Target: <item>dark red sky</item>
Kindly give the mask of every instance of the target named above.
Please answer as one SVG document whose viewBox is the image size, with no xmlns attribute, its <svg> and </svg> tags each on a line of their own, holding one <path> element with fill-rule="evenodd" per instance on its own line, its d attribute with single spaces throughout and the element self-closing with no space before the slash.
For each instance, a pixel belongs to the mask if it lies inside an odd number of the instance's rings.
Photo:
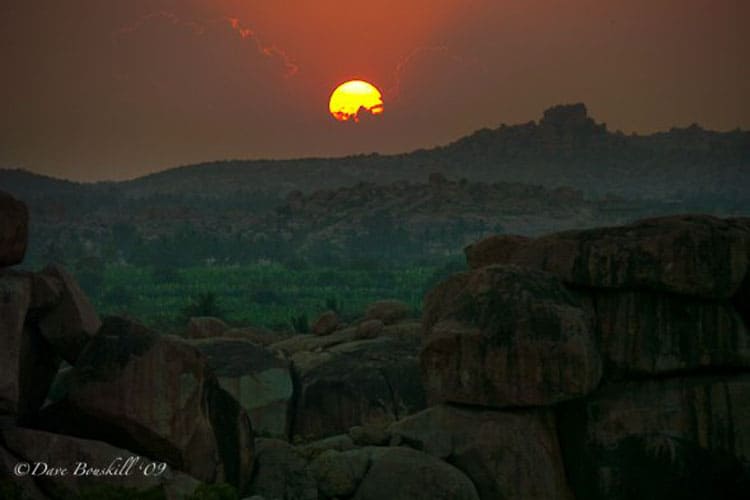
<svg viewBox="0 0 750 500">
<path fill-rule="evenodd" d="M 712 129 L 750 128 L 750 29 L 750 2 L 744 0 L 309 0 L 1 0 L 0 5 L 0 103 L 0 167 L 20 167 L 50 175 L 83 180 L 130 178 L 173 166 L 215 159 L 343 155 L 362 152 L 401 152 L 448 142 L 479 128 L 537 120 L 545 108 L 558 103 L 585 101 L 592 115 L 613 130 L 647 132 L 698 123 Z M 386 113 L 357 125 L 336 123 L 327 113 L 327 98 L 337 83 L 354 77 L 367 79 L 383 90 Z"/>
</svg>

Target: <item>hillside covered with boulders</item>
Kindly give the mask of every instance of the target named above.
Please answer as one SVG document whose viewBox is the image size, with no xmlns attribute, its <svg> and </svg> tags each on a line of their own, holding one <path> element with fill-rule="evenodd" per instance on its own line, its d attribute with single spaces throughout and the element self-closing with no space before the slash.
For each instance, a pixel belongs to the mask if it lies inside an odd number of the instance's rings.
<svg viewBox="0 0 750 500">
<path fill-rule="evenodd" d="M 349 322 L 330 310 L 315 320 L 310 334 L 283 334 L 247 325 L 238 329 L 215 318 L 191 318 L 182 337 L 154 331 L 130 317 L 100 317 L 71 275 L 58 264 L 36 271 L 18 270 L 27 249 L 29 214 L 24 203 L 0 192 L 0 496 L 11 498 L 201 498 L 405 500 L 415 499 L 474 500 L 519 499 L 746 498 L 750 480 L 750 219 L 681 215 L 643 220 L 627 225 L 561 232 L 536 237 L 500 235 L 481 239 L 465 249 L 469 270 L 454 274 L 428 292 L 420 318 L 409 307 L 386 297 Z M 118 474 L 31 474 L 24 464 L 74 468 L 81 462 L 104 469 L 116 462 Z M 130 457 L 137 461 L 129 469 L 118 461 Z M 311 204 L 316 200 L 296 197 L 290 203 Z"/>
</svg>

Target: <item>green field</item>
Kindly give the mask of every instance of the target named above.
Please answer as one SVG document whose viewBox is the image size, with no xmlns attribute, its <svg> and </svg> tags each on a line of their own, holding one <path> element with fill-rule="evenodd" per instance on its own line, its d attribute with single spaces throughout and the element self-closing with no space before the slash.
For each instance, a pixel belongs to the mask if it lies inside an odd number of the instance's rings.
<svg viewBox="0 0 750 500">
<path fill-rule="evenodd" d="M 276 329 L 291 329 L 291 317 L 304 315 L 312 322 L 320 312 L 334 305 L 344 318 L 352 318 L 362 313 L 369 302 L 382 299 L 399 299 L 413 306 L 416 314 L 421 310 L 423 295 L 427 289 L 452 272 L 460 270 L 463 264 L 451 260 L 440 265 L 413 266 L 404 268 L 366 269 L 321 268 L 291 269 L 277 263 L 230 266 L 209 266 L 162 270 L 131 266 L 106 266 L 101 280 L 94 286 L 81 282 L 101 315 L 126 314 L 154 327 L 176 329 L 184 325 L 186 313 L 185 308 L 207 294 L 213 294 L 219 310 L 214 312 L 231 324 L 238 326 L 263 326 Z"/>
</svg>

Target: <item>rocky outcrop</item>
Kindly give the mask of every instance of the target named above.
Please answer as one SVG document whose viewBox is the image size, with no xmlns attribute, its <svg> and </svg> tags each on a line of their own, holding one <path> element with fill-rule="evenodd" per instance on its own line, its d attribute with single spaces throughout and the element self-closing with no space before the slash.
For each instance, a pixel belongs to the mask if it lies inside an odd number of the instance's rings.
<svg viewBox="0 0 750 500">
<path fill-rule="evenodd" d="M 23 259 L 26 251 L 28 240 L 28 234 L 29 214 L 26 205 L 22 202 L 17 200 L 5 192 L 0 191 L 0 268 L 14 265 L 20 263 Z"/>
<path fill-rule="evenodd" d="M 502 412 L 498 411 L 465 409 L 444 405 L 437 405 L 390 425 L 393 443 L 407 445 L 446 461 L 460 470 L 470 478 L 482 499 L 510 498 L 527 499 L 572 499 L 567 485 L 557 437 L 554 414 L 549 411 Z"/>
<path fill-rule="evenodd" d="M 737 376 L 685 377 L 644 382 L 630 382 L 610 387 L 582 401 L 563 405 L 560 410 L 560 434 L 571 483 L 579 499 L 672 498 L 743 498 L 750 483 L 750 429 L 747 424 L 750 407 L 750 375 Z"/>
<path fill-rule="evenodd" d="M 15 427 L 0 430 L 0 439 L 13 455 L 13 465 L 23 462 L 37 468 L 38 476 L 21 478 L 23 489 L 39 491 L 41 498 L 58 498 L 77 497 L 82 494 L 91 494 L 92 489 L 103 486 L 124 488 L 139 492 L 161 493 L 168 500 L 178 500 L 192 494 L 200 483 L 193 478 L 130 451 L 117 448 L 106 443 L 28 429 Z M 146 467 L 162 470 L 162 474 L 146 474 L 142 472 Z M 49 468 L 68 470 L 65 474 L 53 474 Z M 104 471 L 110 470 L 113 474 L 95 473 L 95 470 Z"/>
<path fill-rule="evenodd" d="M 108 318 L 100 331 L 81 353 L 72 372 L 66 399 L 46 409 L 46 425 L 58 425 L 71 434 L 107 441 L 162 460 L 202 481 L 226 481 L 243 490 L 247 485 L 252 469 L 252 429 L 246 414 L 235 400 L 220 387 L 205 358 L 197 349 L 174 337 L 155 334 L 144 327 L 121 318 Z"/>
<path fill-rule="evenodd" d="M 389 423 L 425 407 L 424 393 L 420 379 L 418 360 L 418 339 L 383 338 L 344 343 L 320 352 L 299 352 L 292 357 L 295 372 L 296 392 L 292 435 L 308 440 L 339 434 L 356 425 Z"/>
<path fill-rule="evenodd" d="M 80 288 L 71 274 L 61 267 L 56 265 L 52 265 L 45 268 L 40 279 L 51 278 L 47 283 L 53 282 L 60 289 L 58 302 L 39 320 L 39 331 L 63 358 L 71 364 L 75 364 L 77 358 L 90 339 L 94 336 L 101 326 L 99 317 L 88 298 Z"/>
<path fill-rule="evenodd" d="M 677 216 L 640 221 L 626 226 L 559 233 L 531 240 L 519 240 L 509 236 L 489 238 L 465 249 L 471 272 L 456 275 L 437 286 L 426 298 L 422 363 L 428 395 L 443 395 L 438 400 L 483 405 L 463 408 L 435 407 L 391 425 L 392 439 L 444 458 L 468 474 L 484 498 L 536 498 L 535 485 L 545 485 L 542 497 L 568 498 L 569 490 L 579 499 L 743 497 L 750 480 L 746 415 L 750 409 L 749 342 L 746 310 L 750 255 L 750 228 L 745 219 L 719 219 L 707 216 Z M 525 413 L 494 408 L 495 380 L 503 381 L 517 391 L 540 392 L 553 380 L 586 380 L 590 364 L 565 362 L 565 375 L 539 375 L 556 365 L 547 358 L 527 362 L 527 351 L 508 348 L 515 339 L 537 330 L 548 335 L 575 324 L 563 311 L 573 305 L 592 319 L 588 324 L 590 359 L 601 358 L 601 378 L 570 397 L 557 399 L 537 398 Z M 561 453 L 538 453 L 559 448 L 549 440 L 539 439 L 557 426 Z M 530 373 L 518 378 L 499 371 L 513 365 L 530 368 Z M 500 422 L 507 436 L 476 438 L 496 427 L 487 422 Z M 513 467 L 513 460 L 530 458 L 538 465 Z M 558 357 L 563 350 L 548 343 L 544 351 Z M 465 448 L 471 468 L 458 457 L 457 450 Z M 543 472 L 543 477 L 522 476 L 517 471 Z M 495 484 L 482 474 L 494 469 Z M 549 321 L 552 310 L 561 320 Z M 545 276 L 548 282 L 541 286 L 538 276 Z M 567 294 L 574 302 L 558 301 Z M 512 335 L 491 335 L 504 330 Z"/>
<path fill-rule="evenodd" d="M 252 493 L 269 499 L 284 498 L 302 500 L 318 500 L 318 493 L 315 479 L 308 467 L 308 462 L 300 452 L 287 442 L 275 439 L 257 439 L 255 444 L 256 456 L 256 470 L 250 489 Z"/>
<path fill-rule="evenodd" d="M 385 498 L 393 500 L 411 500 L 415 498 L 424 498 L 446 500 L 473 500 L 479 498 L 473 483 L 459 470 L 445 462 L 424 453 L 406 448 L 394 447 L 372 455 L 372 464 L 360 484 L 353 498 L 357 500 L 375 500 Z"/>
<path fill-rule="evenodd" d="M 8 271 L 0 271 L 0 413 L 12 414 L 19 420 L 23 420 L 34 413 L 42 404 L 60 363 L 60 358 L 39 331 L 37 319 L 46 303 L 32 274 Z"/>
<path fill-rule="evenodd" d="M 565 289 L 553 275 L 512 266 L 493 266 L 455 276 L 425 300 L 425 333 L 421 355 L 421 362 L 426 391 L 431 402 L 448 402 L 498 407 L 549 405 L 587 394 L 598 385 L 601 374 L 601 361 L 595 344 L 591 318 L 580 297 Z"/>
<path fill-rule="evenodd" d="M 750 368 L 750 335 L 746 326 L 739 314 L 730 304 L 673 295 L 634 291 L 608 291 L 596 291 L 594 296 L 599 344 L 606 367 L 613 377 L 663 374 L 673 372 L 684 372 L 713 367 L 729 369 Z"/>
<path fill-rule="evenodd" d="M 507 259 L 502 252 L 496 249 L 497 261 L 488 258 L 486 263 L 510 263 L 548 271 L 560 277 L 566 284 L 590 288 L 651 290 L 712 299 L 728 299 L 736 294 L 748 271 L 749 260 L 747 249 L 750 244 L 750 231 L 737 221 L 706 216 L 674 216 L 644 220 L 624 226 L 557 233 L 530 241 L 518 252 L 509 251 L 512 255 Z"/>
<path fill-rule="evenodd" d="M 291 363 L 258 345 L 245 340 L 223 339 L 206 339 L 190 342 L 208 358 L 208 363 L 218 378 L 220 386 L 236 399 L 249 416 L 255 432 L 261 436 L 289 439 L 291 408 L 293 394 L 293 386 Z"/>
</svg>

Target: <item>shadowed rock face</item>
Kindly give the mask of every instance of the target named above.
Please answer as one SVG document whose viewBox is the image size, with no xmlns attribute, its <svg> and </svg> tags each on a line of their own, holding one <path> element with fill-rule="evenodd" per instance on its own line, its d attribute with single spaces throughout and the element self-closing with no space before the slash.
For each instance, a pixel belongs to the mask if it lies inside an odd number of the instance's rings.
<svg viewBox="0 0 750 500">
<path fill-rule="evenodd" d="M 584 401 L 567 403 L 560 410 L 560 434 L 566 465 L 572 485 L 578 499 L 675 498 L 745 498 L 750 480 L 750 434 L 747 417 L 750 410 L 750 376 L 743 375 L 734 377 L 681 378 L 617 385 Z"/>
<path fill-rule="evenodd" d="M 46 394 L 60 363 L 60 359 L 38 330 L 36 324 L 27 321 L 27 317 L 36 315 L 33 281 L 31 274 L 6 271 L 0 271 L 0 413 L 16 414 L 17 419 L 22 420 L 37 411 L 44 401 Z"/>
<path fill-rule="evenodd" d="M 424 393 L 420 379 L 418 360 L 418 339 L 388 337 L 341 344 L 321 353 L 301 352 L 293 357 L 296 382 L 296 400 L 292 433 L 308 440 L 346 432 L 352 426 L 364 424 L 387 424 L 403 416 L 423 409 L 425 405 Z"/>
<path fill-rule="evenodd" d="M 307 467 L 307 462 L 300 452 L 288 443 L 283 440 L 258 438 L 256 442 L 256 469 L 251 488 L 252 492 L 265 498 L 285 498 L 303 500 L 318 500 L 318 495 L 316 481 Z"/>
<path fill-rule="evenodd" d="M 190 342 L 207 357 L 208 362 L 216 375 L 222 388 L 234 397 L 248 414 L 256 433 L 264 436 L 288 439 L 289 433 L 293 388 L 291 365 L 289 361 L 280 358 L 271 352 L 258 345 L 248 341 L 229 339 L 209 339 Z"/>
<path fill-rule="evenodd" d="M 94 336 L 101 326 L 101 321 L 89 299 L 80 288 L 73 276 L 59 265 L 50 265 L 41 273 L 40 280 L 47 278 L 53 280 L 59 288 L 59 301 L 39 320 L 39 330 L 45 338 L 66 361 L 74 365 L 77 358 L 90 339 Z"/>
<path fill-rule="evenodd" d="M 446 405 L 437 405 L 391 425 L 390 430 L 396 442 L 408 445 L 451 463 L 471 479 L 483 499 L 506 498 L 533 499 L 572 499 L 568 489 L 562 462 L 553 413 L 548 411 L 507 412 L 477 409 L 458 408 Z"/>
<path fill-rule="evenodd" d="M 460 274 L 442 284 L 426 298 L 421 367 L 428 397 L 431 402 L 449 402 L 498 407 L 546 405 L 587 394 L 597 386 L 601 375 L 601 364 L 591 327 L 592 319 L 577 296 L 565 289 L 553 275 L 512 266 L 491 266 L 470 273 Z"/>
<path fill-rule="evenodd" d="M 125 475 L 117 477 L 73 475 L 77 463 L 84 463 L 87 467 L 105 469 L 112 463 L 122 465 L 129 457 L 138 457 L 131 451 L 117 448 L 103 442 L 81 439 L 73 437 L 17 427 L 0 429 L 0 438 L 14 455 L 14 464 L 23 461 L 30 463 L 43 462 L 53 467 L 67 467 L 71 473 L 63 477 L 49 477 L 27 478 L 24 482 L 25 489 L 36 487 L 45 491 L 50 498 L 77 498 L 82 492 L 95 486 L 110 486 L 115 480 L 119 486 L 139 491 L 159 490 L 164 492 L 166 498 L 178 500 L 192 494 L 199 484 L 196 480 L 184 474 L 167 469 L 159 476 L 151 476 L 140 474 Z M 140 457 L 137 465 L 146 466 L 151 460 Z M 46 496 L 32 496 L 32 498 L 46 498 Z"/>
<path fill-rule="evenodd" d="M 472 482 L 461 471 L 450 465 L 429 455 L 411 449 L 394 447 L 373 455 L 372 459 L 373 463 L 362 481 L 353 498 L 357 500 L 373 500 L 387 498 L 393 500 L 411 500 L 417 498 L 425 498 L 447 500 L 469 500 L 480 499 Z"/>
<path fill-rule="evenodd" d="M 122 439 L 147 455 L 159 457 L 203 481 L 226 481 L 244 489 L 252 472 L 252 430 L 247 416 L 235 400 L 223 390 L 209 368 L 206 358 L 195 348 L 173 337 L 155 334 L 141 326 L 120 318 L 108 318 L 99 333 L 79 356 L 69 384 L 66 413 L 83 415 L 81 422 L 92 421 L 101 422 L 101 426 L 84 426 L 71 429 L 75 434 L 102 439 Z"/>
<path fill-rule="evenodd" d="M 640 289 L 725 300 L 735 295 L 748 272 L 750 232 L 746 226 L 735 220 L 703 216 L 675 216 L 644 220 L 624 226 L 558 233 L 536 239 L 524 244 L 521 251 L 512 251 L 507 247 L 516 243 L 497 244 L 492 256 L 486 257 L 481 264 L 508 263 L 545 270 L 559 276 L 566 284 L 591 288 Z"/>
<path fill-rule="evenodd" d="M 611 376 L 621 378 L 630 375 L 652 375 L 714 367 L 729 369 L 750 368 L 750 335 L 741 317 L 730 304 L 651 292 L 611 291 L 597 291 L 594 295 L 595 308 L 597 312 L 597 335 L 605 365 Z"/>
<path fill-rule="evenodd" d="M 28 240 L 28 229 L 29 217 L 28 210 L 25 204 L 17 200 L 5 192 L 0 191 L 0 268 L 17 264 L 22 261 L 26 252 Z"/>
</svg>

